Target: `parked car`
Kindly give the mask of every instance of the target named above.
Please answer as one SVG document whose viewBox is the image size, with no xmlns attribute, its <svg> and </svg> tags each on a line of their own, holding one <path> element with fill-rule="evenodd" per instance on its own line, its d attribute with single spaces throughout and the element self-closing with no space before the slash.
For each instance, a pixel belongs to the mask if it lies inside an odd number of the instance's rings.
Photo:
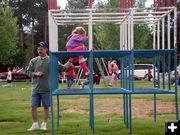
<svg viewBox="0 0 180 135">
<path fill-rule="evenodd" d="M 23 80 L 30 79 L 26 74 L 26 70 L 23 68 L 22 68 L 17 71 L 12 71 L 12 77 L 13 81 L 18 81 Z M 1 72 L 0 75 L 0 79 L 5 80 L 6 80 L 8 72 Z"/>
<path fill-rule="evenodd" d="M 142 78 L 147 78 L 148 76 L 148 69 L 150 69 L 151 70 L 152 78 L 154 74 L 154 65 L 152 64 L 134 64 L 134 76 L 136 76 Z M 158 69 L 155 67 L 156 77 L 157 75 Z"/>
</svg>

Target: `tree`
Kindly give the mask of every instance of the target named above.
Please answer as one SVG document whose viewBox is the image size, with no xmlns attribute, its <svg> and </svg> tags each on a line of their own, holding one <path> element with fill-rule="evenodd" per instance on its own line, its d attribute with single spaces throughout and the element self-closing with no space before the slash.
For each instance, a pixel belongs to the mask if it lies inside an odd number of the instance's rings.
<svg viewBox="0 0 180 135">
<path fill-rule="evenodd" d="M 17 35 L 18 35 L 17 18 L 13 16 L 13 14 L 10 8 L 5 6 L 1 6 L 0 4 L 0 51 L 1 49 L 0 58 L 0 63 L 3 64 L 11 64 L 15 61 L 14 57 L 19 51 L 17 47 L 17 43 L 18 39 Z"/>
<path fill-rule="evenodd" d="M 43 41 L 47 41 L 47 24 L 48 26 L 47 19 L 48 21 L 47 16 L 48 12 L 47 7 L 47 0 L 10 0 L 9 2 L 9 6 L 13 9 L 15 17 L 16 15 L 18 19 L 19 33 L 19 45 L 20 51 L 16 58 L 18 59 L 18 65 L 23 65 L 27 64 L 27 59 L 25 58 L 29 58 L 29 59 L 35 56 L 37 54 L 33 54 L 36 52 L 34 48 L 35 44 L 43 40 Z M 29 40 L 29 37 L 31 36 L 31 40 Z M 25 39 L 27 39 L 28 37 L 28 40 Z"/>
<path fill-rule="evenodd" d="M 94 29 L 95 36 L 97 40 L 97 44 L 103 49 L 109 49 L 114 50 L 114 49 L 118 50 L 120 49 L 119 45 L 120 35 L 119 36 L 120 30 L 119 25 L 105 24 L 107 25 L 102 24 L 101 25 L 95 26 Z M 148 25 L 144 24 L 145 25 L 139 24 L 138 25 L 134 25 L 134 48 L 137 49 L 148 49 L 152 48 L 152 38 L 151 31 Z M 104 4 L 104 8 L 119 8 L 119 0 L 109 0 L 108 3 Z M 141 0 L 141 2 L 145 2 L 143 1 Z M 102 6 L 101 3 L 100 5 Z M 139 38 L 140 37 L 142 38 Z"/>
</svg>

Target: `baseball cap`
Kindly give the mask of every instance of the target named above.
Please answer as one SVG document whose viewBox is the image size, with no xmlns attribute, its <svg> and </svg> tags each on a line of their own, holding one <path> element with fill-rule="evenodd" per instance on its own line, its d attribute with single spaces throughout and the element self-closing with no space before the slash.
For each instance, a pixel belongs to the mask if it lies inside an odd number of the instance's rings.
<svg viewBox="0 0 180 135">
<path fill-rule="evenodd" d="M 39 42 L 36 47 L 41 47 L 49 49 L 48 48 L 48 44 L 46 42 L 42 41 L 43 42 Z"/>
</svg>

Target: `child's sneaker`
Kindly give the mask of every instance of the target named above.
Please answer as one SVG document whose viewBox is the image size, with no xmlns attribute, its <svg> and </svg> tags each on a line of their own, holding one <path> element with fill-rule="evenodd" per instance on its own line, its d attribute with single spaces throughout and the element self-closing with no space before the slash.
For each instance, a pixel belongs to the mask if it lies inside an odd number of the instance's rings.
<svg viewBox="0 0 180 135">
<path fill-rule="evenodd" d="M 83 58 L 85 57 L 81 58 L 79 61 L 79 65 L 80 64 L 84 62 L 87 61 L 87 58 Z"/>
<path fill-rule="evenodd" d="M 46 131 L 47 129 L 46 123 L 44 122 L 42 122 L 40 130 L 42 130 Z"/>
<path fill-rule="evenodd" d="M 33 123 L 32 126 L 26 131 L 32 131 L 39 130 L 39 126 L 38 123 Z"/>
</svg>

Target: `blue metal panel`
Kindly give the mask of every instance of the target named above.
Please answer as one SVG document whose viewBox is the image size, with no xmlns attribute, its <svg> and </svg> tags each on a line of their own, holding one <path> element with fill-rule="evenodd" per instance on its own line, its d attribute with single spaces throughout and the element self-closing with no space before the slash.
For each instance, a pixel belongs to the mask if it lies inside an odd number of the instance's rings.
<svg viewBox="0 0 180 135">
<path fill-rule="evenodd" d="M 178 95 L 177 82 L 177 49 L 175 49 L 174 54 L 174 69 L 175 79 L 175 83 L 174 81 L 175 85 L 175 97 L 176 111 L 176 119 L 179 120 L 179 116 L 178 107 Z"/>
<path fill-rule="evenodd" d="M 112 57 L 117 57 L 121 58 L 127 56 L 131 54 L 131 51 L 127 51 L 115 50 L 108 50 L 104 51 L 100 50 L 96 50 L 92 52 L 94 53 L 93 54 L 94 58 L 102 57 L 106 58 L 110 57 L 114 58 Z"/>
<path fill-rule="evenodd" d="M 156 114 L 156 104 L 157 106 L 156 99 L 156 94 L 154 94 L 154 122 L 156 122 L 156 117 L 157 119 Z"/>
<path fill-rule="evenodd" d="M 61 126 L 60 125 L 60 104 L 59 95 L 57 95 L 57 127 Z"/>
<path fill-rule="evenodd" d="M 171 89 L 171 79 L 170 75 L 171 71 L 171 53 L 169 53 L 168 56 L 168 89 Z"/>
<path fill-rule="evenodd" d="M 129 124 L 130 130 L 130 134 L 132 134 L 132 103 L 131 98 L 132 100 L 131 95 L 130 93 L 129 95 Z"/>
<path fill-rule="evenodd" d="M 162 88 L 165 89 L 165 54 L 163 54 L 162 57 L 162 74 L 163 72 L 162 77 Z"/>
<path fill-rule="evenodd" d="M 176 110 L 176 119 L 179 119 L 178 112 L 178 99 L 177 82 L 175 82 L 175 90 L 170 90 L 170 80 L 169 78 L 168 89 L 165 89 L 164 81 L 161 89 L 160 86 L 160 78 L 159 74 L 160 70 L 160 61 L 162 61 L 163 74 L 165 70 L 165 55 L 169 56 L 168 57 L 168 74 L 170 74 L 170 66 L 171 60 L 170 62 L 171 53 L 174 57 L 174 67 L 178 66 L 177 65 L 177 58 L 175 49 L 169 50 L 138 50 L 124 51 L 110 50 L 106 51 L 98 50 L 94 51 L 76 52 L 67 52 L 63 51 L 59 52 L 50 52 L 50 78 L 51 100 L 51 106 L 52 128 L 52 134 L 54 135 L 54 123 L 53 100 L 53 96 L 57 96 L 57 115 L 58 119 L 57 126 L 59 126 L 60 107 L 59 100 L 59 96 L 64 95 L 90 95 L 90 126 L 94 133 L 95 130 L 94 127 L 94 94 L 123 94 L 124 121 L 127 127 L 130 127 L 130 133 L 132 133 L 132 107 L 131 94 L 154 94 L 154 119 L 156 122 L 156 94 L 175 94 Z M 71 57 L 78 56 L 82 55 L 89 58 L 89 63 L 90 77 L 89 75 L 90 81 L 89 88 L 79 89 L 66 89 L 58 88 L 58 77 L 57 79 L 58 71 L 58 66 L 57 62 L 59 57 Z M 121 84 L 120 88 L 93 88 L 93 59 L 97 57 L 112 57 L 121 58 Z M 157 81 L 154 81 L 154 88 L 134 88 L 134 68 L 133 64 L 135 59 L 140 57 L 155 57 L 154 66 L 157 64 L 158 70 L 158 87 L 155 87 Z M 177 78 L 175 74 L 175 76 L 175 81 Z M 175 73 L 177 72 L 175 67 Z M 154 74 L 155 70 L 154 68 Z M 154 77 L 155 78 L 155 73 Z"/>
</svg>

